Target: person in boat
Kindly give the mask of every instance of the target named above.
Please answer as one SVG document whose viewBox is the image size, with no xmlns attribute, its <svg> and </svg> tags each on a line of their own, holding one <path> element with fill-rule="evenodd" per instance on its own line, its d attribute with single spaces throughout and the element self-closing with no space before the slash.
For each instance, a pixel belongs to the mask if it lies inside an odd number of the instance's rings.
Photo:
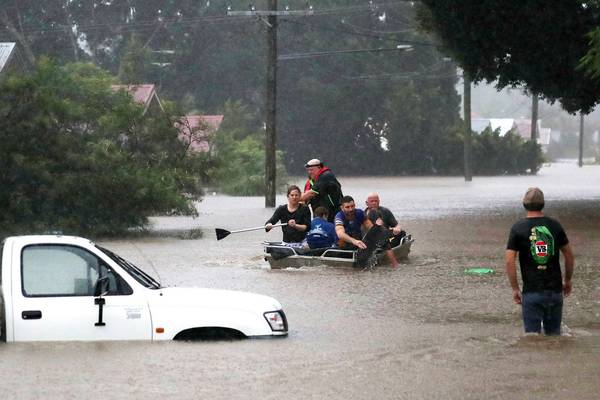
<svg viewBox="0 0 600 400">
<path fill-rule="evenodd" d="M 265 228 L 268 233 L 276 222 L 287 223 L 287 225 L 282 226 L 283 236 L 283 242 L 288 243 L 301 243 L 305 238 L 307 230 L 311 223 L 310 212 L 307 206 L 300 204 L 301 191 L 299 187 L 295 185 L 290 185 L 287 190 L 287 204 L 281 205 L 277 207 L 273 215 L 266 223 Z"/>
<path fill-rule="evenodd" d="M 337 243 L 338 239 L 334 224 L 328 221 L 327 222 L 328 214 L 328 210 L 324 207 L 321 206 L 316 208 L 314 213 L 315 217 L 311 222 L 310 229 L 306 236 L 306 240 L 309 248 L 314 249 L 332 247 Z"/>
<path fill-rule="evenodd" d="M 347 195 L 342 197 L 341 204 L 341 210 L 335 216 L 334 220 L 336 233 L 339 239 L 341 249 L 367 249 L 366 244 L 361 240 L 363 228 L 366 232 L 374 225 L 365 215 L 364 211 L 356 208 L 355 202 L 352 197 Z"/>
<path fill-rule="evenodd" d="M 403 230 L 393 214 L 388 208 L 380 205 L 380 199 L 378 193 L 372 192 L 367 195 L 365 212 L 371 221 L 379 224 L 390 230 L 390 243 L 392 248 L 398 245 L 403 237 L 406 236 L 406 232 Z"/>
<path fill-rule="evenodd" d="M 366 249 L 367 245 L 361 240 L 363 230 L 366 232 L 375 225 L 366 215 L 364 211 L 355 207 L 354 199 L 350 196 L 344 196 L 342 199 L 341 211 L 337 213 L 335 218 L 336 232 L 341 241 L 340 247 L 344 249 Z M 391 247 L 387 244 L 386 254 L 392 267 L 396 268 L 398 263 Z M 376 224 L 382 225 L 381 217 Z"/>
<path fill-rule="evenodd" d="M 318 159 L 311 159 L 305 165 L 306 170 L 308 175 L 308 179 L 305 185 L 304 192 L 301 197 L 301 201 L 310 205 L 313 211 L 320 206 L 327 208 L 328 212 L 328 221 L 333 222 L 334 216 L 339 210 L 342 193 L 341 186 L 332 171 L 327 167 Z"/>
</svg>

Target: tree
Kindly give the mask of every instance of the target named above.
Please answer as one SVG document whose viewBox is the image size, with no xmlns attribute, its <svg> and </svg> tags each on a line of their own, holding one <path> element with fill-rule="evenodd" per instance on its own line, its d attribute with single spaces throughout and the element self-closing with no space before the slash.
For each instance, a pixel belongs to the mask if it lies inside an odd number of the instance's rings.
<svg viewBox="0 0 600 400">
<path fill-rule="evenodd" d="M 448 52 L 469 74 L 474 82 L 485 80 L 489 82 L 498 81 L 497 88 L 524 86 L 530 93 L 539 94 L 550 102 L 559 101 L 565 110 L 572 113 L 579 111 L 589 113 L 600 99 L 600 81 L 589 76 L 579 67 L 580 61 L 588 50 L 587 34 L 598 26 L 600 19 L 598 3 L 575 0 L 556 1 L 532 0 L 526 2 L 514 0 L 423 0 L 420 15 L 421 24 L 425 29 L 436 33 Z"/>
<path fill-rule="evenodd" d="M 200 192 L 192 177 L 185 173 L 185 152 L 172 119 L 167 115 L 143 116 L 143 110 L 124 92 L 114 93 L 110 87 L 112 76 L 90 64 L 69 64 L 62 66 L 42 57 L 31 75 L 12 75 L 0 83 L 0 164 L 0 224 L 5 232 L 38 232 L 46 230 L 60 230 L 70 233 L 102 234 L 120 232 L 131 227 L 145 226 L 149 215 L 160 213 L 195 214 L 192 201 L 200 198 Z"/>
<path fill-rule="evenodd" d="M 443 60 L 442 55 L 426 36 L 416 30 L 414 20 L 415 6 L 413 2 L 367 2 L 363 0 L 324 0 L 314 7 L 315 14 L 307 17 L 279 17 L 278 139 L 277 146 L 283 153 L 282 159 L 289 172 L 300 173 L 307 159 L 319 157 L 340 174 L 446 174 L 456 172 L 453 155 L 460 100 L 454 88 L 457 79 L 455 68 Z M 73 0 L 66 3 L 69 16 L 73 19 L 81 55 L 116 75 L 120 67 L 125 81 L 143 79 L 154 83 L 161 81 L 160 95 L 171 99 L 189 111 L 200 110 L 208 114 L 218 113 L 225 103 L 240 101 L 251 115 L 253 127 L 244 131 L 260 134 L 264 120 L 265 25 L 259 18 L 225 17 L 228 5 L 234 10 L 246 10 L 249 3 L 239 0 L 213 0 L 199 3 L 193 0 Z M 52 13 L 54 30 L 48 33 L 45 41 L 36 36 L 36 55 L 59 53 L 51 43 L 58 37 L 64 42 L 66 23 L 60 13 Z M 306 7 L 306 1 L 293 0 L 280 6 L 300 10 Z M 399 51 L 395 49 L 398 44 L 413 44 L 412 51 Z M 294 57 L 298 53 L 326 53 L 322 56 Z M 252 4 L 264 11 L 267 1 L 259 0 Z M 163 74 L 157 74 L 155 63 L 164 64 Z M 32 12 L 39 13 L 41 5 L 31 2 Z M 351 50 L 355 53 L 331 54 L 338 50 Z"/>
<path fill-rule="evenodd" d="M 226 102 L 223 110 L 224 118 L 223 123 L 212 139 L 216 154 L 212 162 L 214 166 L 210 175 L 212 183 L 217 185 L 224 193 L 243 196 L 256 195 L 264 195 L 265 186 L 264 182 L 265 146 L 265 132 L 257 126 L 252 114 L 248 112 L 247 106 L 239 102 Z M 276 154 L 277 160 L 277 186 L 282 189 L 285 185 L 287 176 L 282 161 L 283 153 L 279 150 Z"/>
<path fill-rule="evenodd" d="M 148 79 L 151 75 L 150 53 L 148 49 L 144 48 L 143 44 L 135 34 L 131 36 L 124 49 L 124 53 L 120 59 L 120 63 L 119 67 L 118 76 L 120 83 L 125 84 L 137 84 L 149 82 Z"/>
</svg>

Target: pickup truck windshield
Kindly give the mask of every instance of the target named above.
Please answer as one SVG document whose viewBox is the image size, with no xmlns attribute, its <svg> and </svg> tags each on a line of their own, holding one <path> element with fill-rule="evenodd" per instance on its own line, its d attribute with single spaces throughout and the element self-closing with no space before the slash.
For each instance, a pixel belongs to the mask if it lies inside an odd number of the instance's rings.
<svg viewBox="0 0 600 400">
<path fill-rule="evenodd" d="M 95 246 L 109 257 L 121 267 L 131 276 L 137 281 L 144 286 L 151 289 L 159 289 L 161 286 L 159 282 L 149 275 L 137 267 L 133 264 L 114 253 L 109 250 L 99 246 Z"/>
</svg>

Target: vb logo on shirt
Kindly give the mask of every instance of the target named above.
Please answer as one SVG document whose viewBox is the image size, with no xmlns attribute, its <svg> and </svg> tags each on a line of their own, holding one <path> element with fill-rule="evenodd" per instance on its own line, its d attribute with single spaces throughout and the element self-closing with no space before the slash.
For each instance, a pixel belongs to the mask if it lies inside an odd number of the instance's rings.
<svg viewBox="0 0 600 400">
<path fill-rule="evenodd" d="M 554 254 L 554 239 L 549 229 L 545 226 L 536 226 L 531 229 L 530 241 L 531 245 L 530 246 L 531 254 L 535 262 L 539 265 L 545 265 Z"/>
<path fill-rule="evenodd" d="M 539 257 L 545 257 L 547 254 L 548 249 L 548 245 L 544 242 L 543 241 L 539 241 L 535 243 L 536 251 L 536 255 Z"/>
</svg>

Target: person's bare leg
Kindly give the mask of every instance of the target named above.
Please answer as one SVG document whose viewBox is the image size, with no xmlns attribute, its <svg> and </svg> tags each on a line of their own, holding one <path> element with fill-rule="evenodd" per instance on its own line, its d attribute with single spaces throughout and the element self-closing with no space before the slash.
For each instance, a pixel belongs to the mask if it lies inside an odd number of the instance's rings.
<svg viewBox="0 0 600 400">
<path fill-rule="evenodd" d="M 396 259 L 394 254 L 393 250 L 389 249 L 390 250 L 386 250 L 386 256 L 387 256 L 389 261 L 393 268 L 397 268 L 399 264 Z"/>
</svg>

